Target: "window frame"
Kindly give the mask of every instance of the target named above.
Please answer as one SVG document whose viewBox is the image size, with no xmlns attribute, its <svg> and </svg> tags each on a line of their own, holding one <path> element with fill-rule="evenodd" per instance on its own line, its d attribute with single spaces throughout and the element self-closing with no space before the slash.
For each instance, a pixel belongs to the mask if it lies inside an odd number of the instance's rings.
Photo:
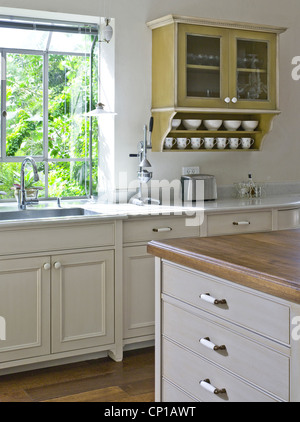
<svg viewBox="0 0 300 422">
<path fill-rule="evenodd" d="M 40 162 L 44 163 L 45 183 L 44 190 L 46 195 L 40 200 L 51 200 L 56 198 L 49 197 L 49 163 L 70 162 L 86 162 L 92 165 L 91 147 L 89 148 L 87 157 L 78 158 L 53 158 L 49 157 L 48 120 L 49 116 L 48 112 L 49 98 L 48 92 L 49 86 L 49 55 L 76 56 L 88 58 L 91 63 L 91 52 L 74 52 L 49 50 L 49 46 L 53 30 L 49 34 L 46 50 L 30 49 L 4 48 L 0 48 L 0 53 L 1 67 L 0 71 L 1 79 L 1 97 L 0 118 L 1 122 L 0 141 L 0 163 L 20 163 L 24 160 L 25 156 L 6 156 L 6 116 L 5 116 L 7 96 L 6 73 L 6 57 L 8 53 L 17 54 L 40 55 L 43 59 L 43 148 L 43 156 L 33 156 L 36 162 Z M 91 24 L 94 28 L 93 32 L 86 32 L 86 35 L 90 35 L 96 37 L 99 35 L 99 25 Z M 64 197 L 64 199 L 80 199 L 89 197 L 91 194 L 91 188 L 90 192 L 86 191 L 86 195 L 80 196 Z M 89 111 L 88 108 L 92 109 L 93 98 L 87 98 L 86 103 L 86 112 Z M 91 187 L 93 183 L 93 179 L 90 180 L 92 173 L 91 167 L 86 175 Z M 0 202 L 14 201 L 10 198 L 4 199 L 0 198 Z M 78 24 L 80 28 L 88 26 L 90 24 Z M 89 117 L 91 128 L 92 126 L 92 118 Z M 97 35 L 94 27 L 97 26 Z M 91 136 L 87 131 L 86 136 Z M 93 39 L 91 39 L 91 47 L 93 43 Z M 69 31 L 60 31 L 64 33 Z M 89 84 L 88 89 L 91 92 Z M 70 32 L 76 32 L 75 30 Z M 99 84 L 98 91 L 99 93 Z"/>
</svg>

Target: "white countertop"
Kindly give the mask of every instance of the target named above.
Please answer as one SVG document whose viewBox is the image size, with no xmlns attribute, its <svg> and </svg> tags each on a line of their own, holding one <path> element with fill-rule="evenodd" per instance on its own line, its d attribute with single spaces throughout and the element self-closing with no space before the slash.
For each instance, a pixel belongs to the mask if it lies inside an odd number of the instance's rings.
<svg viewBox="0 0 300 422">
<path fill-rule="evenodd" d="M 290 194 L 288 195 L 277 195 L 254 199 L 233 199 L 235 198 L 222 199 L 215 201 L 210 201 L 204 202 L 204 209 L 206 212 L 221 211 L 243 211 L 256 209 L 271 208 L 280 208 L 295 207 L 300 206 L 300 194 Z"/>
<path fill-rule="evenodd" d="M 208 213 L 243 211 L 276 208 L 287 208 L 300 207 L 300 195 L 296 194 L 290 194 L 288 195 L 276 195 L 258 199 L 237 199 L 231 198 L 212 201 L 200 201 L 192 206 L 189 203 L 184 206 L 178 205 L 174 206 L 156 205 L 147 205 L 141 206 L 130 204 L 105 204 L 88 200 L 62 200 L 62 208 L 70 208 L 79 207 L 95 211 L 101 213 L 98 215 L 87 216 L 85 215 L 77 216 L 57 217 L 30 219 L 1 220 L 1 212 L 18 211 L 16 202 L 0 203 L 0 227 L 4 227 L 21 226 L 29 224 L 50 224 L 54 222 L 61 224 L 75 221 L 84 223 L 88 221 L 93 221 L 113 219 L 124 219 L 142 217 L 177 215 L 192 215 L 196 211 Z M 27 210 L 34 209 L 57 209 L 56 201 L 40 201 L 39 205 L 28 206 Z"/>
</svg>

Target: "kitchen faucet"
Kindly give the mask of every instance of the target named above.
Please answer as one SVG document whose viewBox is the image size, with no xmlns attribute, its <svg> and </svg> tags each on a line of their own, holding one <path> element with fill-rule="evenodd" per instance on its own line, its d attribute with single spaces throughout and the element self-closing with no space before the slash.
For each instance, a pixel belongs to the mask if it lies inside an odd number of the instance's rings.
<svg viewBox="0 0 300 422">
<path fill-rule="evenodd" d="M 31 157 L 26 157 L 23 161 L 21 166 L 20 177 L 21 187 L 20 192 L 20 196 L 18 196 L 18 208 L 21 210 L 26 210 L 26 205 L 31 204 L 36 204 L 39 202 L 38 199 L 32 199 L 29 201 L 26 200 L 25 185 L 25 168 L 27 163 L 31 163 L 31 164 L 33 168 L 34 175 L 34 179 L 36 182 L 39 181 L 39 177 L 37 167 L 35 160 Z"/>
</svg>

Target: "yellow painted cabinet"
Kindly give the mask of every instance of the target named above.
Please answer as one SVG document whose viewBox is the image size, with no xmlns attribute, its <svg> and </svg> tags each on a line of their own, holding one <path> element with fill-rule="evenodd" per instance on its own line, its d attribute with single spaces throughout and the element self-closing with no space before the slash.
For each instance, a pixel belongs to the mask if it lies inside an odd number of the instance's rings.
<svg viewBox="0 0 300 422">
<path fill-rule="evenodd" d="M 177 103 L 179 107 L 209 107 L 257 109 L 276 109 L 276 51 L 277 39 L 276 34 L 242 30 L 236 30 L 184 24 L 178 24 L 178 61 L 177 65 L 178 79 L 178 99 Z"/>
<path fill-rule="evenodd" d="M 225 23 L 216 22 L 214 27 L 210 22 L 193 20 L 190 24 L 187 19 L 162 19 L 159 23 L 155 21 L 148 24 L 153 33 L 152 46 L 152 108 L 181 107 L 189 107 L 235 109 L 277 110 L 277 52 L 278 34 L 284 30 L 280 28 L 264 28 L 257 25 Z"/>
<path fill-rule="evenodd" d="M 152 137 L 153 151 L 170 151 L 164 144 L 166 138 L 187 137 L 185 138 L 210 136 L 217 137 L 231 136 L 241 137 L 245 136 L 253 139 L 251 150 L 259 150 L 265 135 L 270 131 L 273 119 L 278 112 L 278 58 L 277 51 L 279 34 L 284 32 L 285 28 L 235 22 L 213 20 L 170 15 L 148 23 L 152 31 L 152 114 L 154 118 L 154 127 Z M 228 131 L 224 125 L 207 135 L 207 127 L 203 124 L 203 120 L 236 120 L 240 121 L 249 120 L 259 121 L 255 131 L 241 129 Z M 185 119 L 201 120 L 202 124 L 196 129 L 187 129 L 182 123 Z M 174 119 L 181 121 L 181 126 L 171 124 Z M 188 146 L 185 150 L 194 152 L 198 150 Z M 179 150 L 175 142 L 171 150 Z M 199 150 L 205 150 L 203 146 Z M 223 149 L 213 148 L 219 151 Z"/>
</svg>

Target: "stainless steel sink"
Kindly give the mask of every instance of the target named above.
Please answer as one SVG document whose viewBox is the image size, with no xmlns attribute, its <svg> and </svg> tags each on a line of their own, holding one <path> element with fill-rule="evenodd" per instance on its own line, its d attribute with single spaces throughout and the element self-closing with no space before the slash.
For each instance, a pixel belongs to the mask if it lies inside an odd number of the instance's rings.
<svg viewBox="0 0 300 422">
<path fill-rule="evenodd" d="M 33 219 L 44 218 L 62 217 L 73 216 L 86 216 L 101 215 L 101 213 L 84 209 L 85 208 L 60 208 L 58 209 L 39 209 L 12 211 L 0 212 L 0 221 L 13 220 Z"/>
</svg>

